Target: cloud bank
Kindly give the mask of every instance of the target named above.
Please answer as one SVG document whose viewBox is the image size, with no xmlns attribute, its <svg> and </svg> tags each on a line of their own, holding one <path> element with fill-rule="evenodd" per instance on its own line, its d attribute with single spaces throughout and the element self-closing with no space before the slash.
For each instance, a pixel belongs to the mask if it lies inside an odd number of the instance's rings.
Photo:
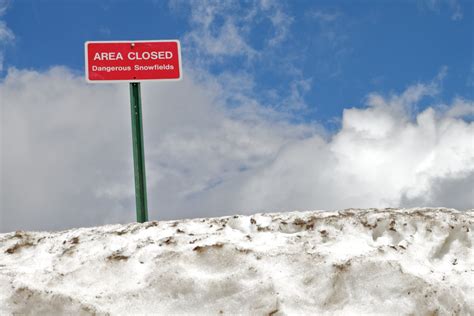
<svg viewBox="0 0 474 316">
<path fill-rule="evenodd" d="M 144 125 L 150 219 L 163 219 L 300 209 L 338 209 L 352 207 L 442 206 L 463 209 L 473 208 L 474 153 L 473 148 L 474 125 L 472 121 L 474 106 L 472 101 L 458 98 L 447 104 L 434 104 L 418 114 L 414 110 L 419 102 L 437 93 L 437 83 L 415 84 L 399 94 L 383 95 L 370 92 L 363 106 L 344 110 L 340 130 L 330 135 L 312 123 L 290 124 L 286 116 L 273 111 L 247 96 L 243 105 L 230 108 L 226 102 L 235 91 L 223 86 L 217 78 L 202 81 L 189 69 L 185 80 L 175 83 L 143 84 Z M 1 186 L 1 231 L 20 229 L 58 229 L 70 227 L 134 221 L 133 171 L 128 88 L 127 84 L 105 85 L 89 85 L 78 75 L 66 68 L 57 67 L 45 72 L 10 69 L 6 77 L 0 84 L 0 97 L 2 101 Z"/>
</svg>

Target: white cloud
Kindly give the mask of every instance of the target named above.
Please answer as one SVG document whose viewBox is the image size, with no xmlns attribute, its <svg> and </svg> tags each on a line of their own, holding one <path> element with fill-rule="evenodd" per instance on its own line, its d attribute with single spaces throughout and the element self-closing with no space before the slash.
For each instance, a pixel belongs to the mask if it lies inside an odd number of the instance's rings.
<svg viewBox="0 0 474 316">
<path fill-rule="evenodd" d="M 9 0 L 0 0 L 0 16 L 3 16 L 6 12 L 9 5 Z"/>
<path fill-rule="evenodd" d="M 280 2 L 264 0 L 260 1 L 260 8 L 270 21 L 273 27 L 273 37 L 268 39 L 268 44 L 271 46 L 275 46 L 283 42 L 288 36 L 291 26 L 293 22 L 293 17 L 286 13 Z"/>
<path fill-rule="evenodd" d="M 320 21 L 320 23 L 325 23 L 332 22 L 336 20 L 341 17 L 341 13 L 338 11 L 332 11 L 332 12 L 320 10 L 313 10 L 308 13 L 310 17 Z"/>
<path fill-rule="evenodd" d="M 445 115 L 448 117 L 456 118 L 469 117 L 474 117 L 474 107 L 472 101 L 465 100 L 461 98 L 457 97 L 459 98 L 456 98 L 451 106 L 444 106 L 445 110 Z"/>
<path fill-rule="evenodd" d="M 265 105 L 289 112 L 306 108 L 305 94 L 310 88 L 311 79 L 304 78 L 302 71 L 291 52 L 286 52 L 282 57 L 279 45 L 288 37 L 293 19 L 285 10 L 284 3 L 272 0 L 255 0 L 243 3 L 238 1 L 209 1 L 185 2 L 176 0 L 169 3 L 173 13 L 184 13 L 188 19 L 191 29 L 184 35 L 183 50 L 188 58 L 188 64 L 206 74 L 211 66 L 216 78 L 226 81 L 226 91 L 232 90 L 237 93 L 225 93 L 233 100 L 228 100 L 232 106 L 254 102 L 249 100 L 249 96 L 255 97 L 263 91 L 252 91 L 255 73 L 264 70 L 274 72 L 283 69 L 287 78 L 287 88 L 273 91 L 274 98 Z M 239 70 L 224 68 L 220 68 L 223 62 L 239 67 Z M 244 93 L 235 91 L 243 88 L 247 89 Z"/>
<path fill-rule="evenodd" d="M 247 42 L 246 36 L 249 30 L 245 21 L 246 15 L 241 12 L 237 3 L 229 1 L 200 1 L 190 3 L 191 12 L 190 15 L 190 23 L 194 30 L 185 35 L 185 41 L 188 46 L 194 48 L 196 57 L 209 55 L 214 57 L 231 56 L 244 56 L 250 58 L 254 57 L 256 52 Z"/>
<path fill-rule="evenodd" d="M 458 0 L 419 0 L 419 5 L 420 3 L 422 8 L 426 8 L 431 11 L 439 13 L 444 10 L 450 11 L 452 21 L 460 21 L 463 17 L 463 11 L 461 6 Z"/>
<path fill-rule="evenodd" d="M 11 29 L 7 26 L 6 22 L 2 19 L 7 10 L 9 3 L 9 1 L 4 0 L 0 0 L 0 72 L 3 71 L 4 55 L 4 50 L 5 46 L 11 43 L 15 38 L 14 34 Z"/>
<path fill-rule="evenodd" d="M 132 204 L 129 200 L 133 193 L 129 188 L 129 153 L 126 147 L 129 143 L 127 102 L 128 94 L 114 86 L 89 86 L 65 68 L 55 68 L 45 73 L 10 69 L 0 86 L 0 94 L 2 118 L 1 167 L 2 196 L 1 205 L 1 212 L 4 218 L 1 226 L 7 225 L 11 227 L 23 223 L 24 227 L 55 228 L 63 226 L 89 224 L 92 220 L 110 217 L 111 213 L 130 208 Z M 127 193 L 116 199 L 107 199 L 95 194 L 104 188 L 112 187 L 121 185 Z"/>
<path fill-rule="evenodd" d="M 466 186 L 457 193 L 465 199 L 463 204 L 454 196 L 444 195 L 442 200 L 433 191 L 446 181 L 460 180 L 473 177 L 474 169 L 474 150 L 473 145 L 474 125 L 451 116 L 436 112 L 432 107 L 417 115 L 415 120 L 411 120 L 409 113 L 405 109 L 410 105 L 398 102 L 410 89 L 400 96 L 388 100 L 379 95 L 372 95 L 366 109 L 345 109 L 341 130 L 329 141 L 324 141 L 319 135 L 294 142 L 282 151 L 274 162 L 255 173 L 242 187 L 244 199 L 241 206 L 245 209 L 251 207 L 262 210 L 295 208 L 304 209 L 320 208 L 325 209 L 333 209 L 349 207 L 371 207 L 404 206 L 404 202 L 418 198 L 425 205 L 431 205 L 435 202 L 449 207 L 472 208 L 472 186 Z M 462 107 L 474 108 L 474 102 L 465 102 Z"/>
<path fill-rule="evenodd" d="M 185 80 L 176 83 L 142 84 L 150 218 L 155 219 L 208 216 L 268 210 L 323 209 L 417 205 L 437 205 L 472 208 L 472 180 L 474 172 L 473 144 L 474 124 L 461 118 L 473 112 L 474 102 L 458 98 L 449 105 L 436 105 L 414 115 L 411 110 L 423 98 L 437 92 L 434 83 L 413 85 L 400 94 L 385 96 L 375 93 L 368 94 L 366 107 L 345 109 L 341 129 L 331 137 L 326 137 L 319 126 L 308 124 L 291 125 L 280 112 L 270 110 L 247 94 L 251 86 L 245 75 L 224 80 L 187 69 Z M 27 229 L 51 229 L 134 220 L 133 180 L 128 88 L 125 84 L 107 85 L 89 85 L 65 68 L 55 68 L 43 73 L 11 69 L 0 86 L 2 113 L 1 176 L 2 194 L 0 213 L 3 217 L 0 230 Z M 231 101 L 239 98 L 238 106 L 232 106 Z M 455 191 L 455 195 L 443 193 Z"/>
<path fill-rule="evenodd" d="M 171 2 L 171 6 L 176 11 L 189 5 L 190 11 L 189 19 L 192 30 L 185 35 L 185 45 L 193 51 L 196 60 L 204 63 L 212 56 L 212 62 L 216 62 L 216 58 L 229 57 L 244 57 L 249 63 L 264 56 L 265 49 L 255 49 L 256 43 L 251 43 L 250 32 L 256 27 L 264 25 L 266 21 L 272 26 L 265 29 L 265 33 L 269 34 L 259 45 L 270 47 L 277 46 L 287 38 L 293 19 L 283 9 L 281 3 L 273 1 L 251 1 L 247 3 L 242 3 L 238 1 L 198 1 L 189 3 Z"/>
<path fill-rule="evenodd" d="M 461 20 L 463 17 L 463 13 L 461 5 L 460 5 L 458 0 L 448 0 L 448 5 L 451 11 L 451 19 L 455 21 Z"/>
<path fill-rule="evenodd" d="M 295 80 L 290 83 L 290 92 L 288 96 L 283 100 L 281 106 L 281 110 L 285 111 L 290 110 L 301 110 L 306 108 L 307 106 L 304 96 L 311 88 L 311 79 L 301 79 L 299 80 Z"/>
<path fill-rule="evenodd" d="M 24 227 L 59 227 L 97 223 L 116 220 L 127 221 L 133 220 L 133 190 L 128 95 L 127 85 L 88 85 L 64 68 L 55 68 L 45 73 L 11 69 L 0 87 L 0 98 L 2 102 L 2 214 L 5 218 L 5 227 L 14 227 L 16 223 L 23 223 Z M 145 135 L 151 215 L 157 217 L 193 216 L 192 209 L 186 206 L 191 196 L 202 193 L 221 181 L 225 181 L 241 171 L 264 164 L 287 139 L 307 134 L 310 127 L 292 126 L 279 119 L 279 115 L 250 102 L 248 106 L 229 111 L 220 103 L 228 99 L 219 95 L 224 90 L 216 81 L 208 80 L 206 85 L 193 82 L 192 71 L 187 71 L 187 80 L 177 83 L 166 83 L 158 85 L 143 85 Z M 206 210 L 197 206 L 203 215 Z"/>
<path fill-rule="evenodd" d="M 4 21 L 0 21 L 0 42 L 5 42 L 10 41 L 14 39 L 14 35 L 13 32 L 9 29 Z"/>
</svg>

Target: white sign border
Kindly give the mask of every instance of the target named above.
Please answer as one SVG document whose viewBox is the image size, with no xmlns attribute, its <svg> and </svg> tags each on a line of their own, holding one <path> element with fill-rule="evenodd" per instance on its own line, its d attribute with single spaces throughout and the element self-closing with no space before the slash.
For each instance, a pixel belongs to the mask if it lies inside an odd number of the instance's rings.
<svg viewBox="0 0 474 316">
<path fill-rule="evenodd" d="M 147 81 L 161 81 L 170 82 L 181 81 L 183 78 L 182 68 L 181 49 L 180 41 L 175 39 L 171 40 L 130 40 L 108 41 L 86 41 L 84 44 L 85 68 L 85 78 L 88 83 L 117 83 L 126 82 L 133 83 Z M 178 54 L 179 74 L 179 78 L 155 79 L 148 79 L 132 80 L 128 79 L 108 80 L 89 80 L 88 57 L 88 44 L 91 43 L 139 43 L 142 42 L 177 42 Z"/>
</svg>

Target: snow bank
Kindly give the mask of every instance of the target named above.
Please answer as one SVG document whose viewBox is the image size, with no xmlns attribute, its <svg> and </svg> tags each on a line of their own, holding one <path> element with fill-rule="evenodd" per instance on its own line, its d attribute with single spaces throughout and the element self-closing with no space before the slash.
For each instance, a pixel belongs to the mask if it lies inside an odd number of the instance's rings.
<svg viewBox="0 0 474 316">
<path fill-rule="evenodd" d="M 357 314 L 390 315 L 410 314 L 423 315 L 474 314 L 474 211 L 460 212 L 450 209 L 417 209 L 403 210 L 387 209 L 383 210 L 348 210 L 337 212 L 295 212 L 134 224 L 75 229 L 61 232 L 19 232 L 0 235 L 0 314 L 128 314 L 150 313 L 163 314 L 243 314 L 266 315 L 304 314 L 351 315 Z"/>
</svg>

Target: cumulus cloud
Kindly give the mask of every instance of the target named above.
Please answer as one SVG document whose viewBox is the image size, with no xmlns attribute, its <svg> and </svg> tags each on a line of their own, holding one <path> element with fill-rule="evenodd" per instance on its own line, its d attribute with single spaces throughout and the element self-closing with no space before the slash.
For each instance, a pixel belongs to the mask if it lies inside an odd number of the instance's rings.
<svg viewBox="0 0 474 316">
<path fill-rule="evenodd" d="M 389 95 L 369 93 L 365 106 L 345 109 L 340 130 L 331 136 L 322 132 L 320 125 L 289 123 L 285 115 L 271 110 L 248 95 L 245 87 L 228 90 L 216 77 L 203 80 L 190 69 L 182 82 L 143 85 L 144 125 L 150 219 L 158 219 L 209 216 L 251 212 L 302 209 L 334 209 L 351 207 L 444 206 L 463 209 L 472 208 L 472 180 L 474 172 L 474 156 L 473 147 L 474 123 L 463 118 L 473 114 L 473 101 L 458 98 L 449 104 L 434 105 L 417 114 L 411 112 L 417 103 L 435 93 L 437 88 L 431 83 L 412 85 L 401 93 Z M 0 84 L 0 98 L 2 102 L 1 192 L 1 231 L 20 229 L 55 229 L 134 220 L 134 202 L 131 135 L 127 84 L 90 85 L 66 68 L 54 68 L 46 72 L 11 70 Z M 242 98 L 239 107 L 229 106 L 230 94 Z"/>
<path fill-rule="evenodd" d="M 124 85 L 89 85 L 65 68 L 54 68 L 46 73 L 11 69 L 0 87 L 0 98 L 2 102 L 2 216 L 2 229 L 23 227 L 54 228 L 95 224 L 113 221 L 133 221 L 133 187 L 128 96 L 128 87 Z M 261 165 L 289 138 L 308 133 L 308 127 L 291 126 L 280 119 L 278 114 L 260 108 L 250 102 L 248 106 L 227 112 L 221 102 L 228 100 L 220 96 L 221 87 L 211 80 L 205 86 L 194 83 L 190 71 L 183 82 L 143 86 L 145 136 L 151 213 L 155 218 L 205 215 L 206 209 L 200 208 L 201 213 L 193 213 L 199 206 L 191 207 L 183 202 L 233 176 L 240 171 Z M 282 125 L 275 132 L 272 127 Z"/>
<path fill-rule="evenodd" d="M 106 217 L 113 218 L 113 213 L 131 209 L 132 205 L 130 198 L 133 194 L 129 179 L 133 175 L 129 168 L 129 124 L 127 108 L 127 92 L 112 86 L 89 86 L 65 68 L 55 68 L 45 73 L 10 69 L 6 77 L 0 85 L 0 94 L 2 118 L 1 166 L 2 200 L 1 198 L 2 229 L 33 228 L 59 228 L 74 225 L 87 225 L 99 219 L 98 224 Z M 104 192 L 120 192 L 120 198 L 109 199 Z"/>
<path fill-rule="evenodd" d="M 455 195 L 439 194 L 440 188 L 453 183 L 467 184 L 474 174 L 473 124 L 449 115 L 450 111 L 444 113 L 438 112 L 432 107 L 420 112 L 413 121 L 407 109 L 410 105 L 399 101 L 414 102 L 420 100 L 407 96 L 411 94 L 410 88 L 399 96 L 387 99 L 379 95 L 371 95 L 365 108 L 353 108 L 344 110 L 341 130 L 328 141 L 316 136 L 293 143 L 282 151 L 276 160 L 251 177 L 247 183 L 242 186 L 243 196 L 247 198 L 243 203 L 244 209 L 251 205 L 258 209 L 287 209 L 289 205 L 301 209 L 315 208 L 332 209 L 351 207 L 381 207 L 413 205 L 412 200 L 422 201 L 421 206 L 437 206 L 458 207 L 462 209 L 472 208 L 472 182 L 464 187 L 458 185 L 459 192 Z M 473 110 L 474 102 L 457 100 L 462 106 Z"/>
</svg>

